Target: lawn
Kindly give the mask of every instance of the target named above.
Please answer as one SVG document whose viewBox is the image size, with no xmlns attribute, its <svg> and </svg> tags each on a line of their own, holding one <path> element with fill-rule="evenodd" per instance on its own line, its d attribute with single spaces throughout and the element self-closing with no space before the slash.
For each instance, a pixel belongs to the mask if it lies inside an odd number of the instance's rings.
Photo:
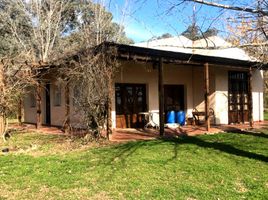
<svg viewBox="0 0 268 200">
<path fill-rule="evenodd" d="M 104 144 L 82 145 L 83 140 L 60 136 L 37 133 L 19 133 L 13 135 L 7 144 L 0 143 L 1 148 L 6 147 L 13 149 L 10 153 L 0 155 L 0 199 L 97 199 L 101 200 L 110 199 L 186 199 L 190 200 L 197 199 L 268 199 L 268 133 L 226 133 L 193 137 L 184 137 L 171 140 L 158 140 L 134 142 L 119 144 Z"/>
<path fill-rule="evenodd" d="M 264 112 L 264 120 L 268 120 L 268 112 Z"/>
</svg>

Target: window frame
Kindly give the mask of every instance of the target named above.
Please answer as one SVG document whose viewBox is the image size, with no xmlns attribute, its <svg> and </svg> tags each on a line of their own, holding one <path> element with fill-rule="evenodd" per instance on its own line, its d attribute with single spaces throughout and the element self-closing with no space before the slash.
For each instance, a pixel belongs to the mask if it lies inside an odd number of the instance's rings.
<svg viewBox="0 0 268 200">
<path fill-rule="evenodd" d="M 53 91 L 53 106 L 56 107 L 60 107 L 61 105 L 62 96 L 62 92 L 61 89 L 62 89 L 60 84 L 56 84 L 55 86 L 54 84 Z"/>
</svg>

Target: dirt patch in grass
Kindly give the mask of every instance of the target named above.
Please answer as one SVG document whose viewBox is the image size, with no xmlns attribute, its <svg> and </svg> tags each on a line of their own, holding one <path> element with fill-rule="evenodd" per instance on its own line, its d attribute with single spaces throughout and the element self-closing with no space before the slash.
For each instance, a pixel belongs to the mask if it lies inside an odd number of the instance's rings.
<svg viewBox="0 0 268 200">
<path fill-rule="evenodd" d="M 55 199 L 66 199 L 87 200 L 111 200 L 112 198 L 105 192 L 101 192 L 91 195 L 88 188 L 82 187 L 83 188 L 66 189 L 58 190 L 60 189 L 54 187 L 42 186 L 39 188 L 26 188 L 22 189 L 10 188 L 4 185 L 1 185 L 1 190 L 0 199 L 16 200 L 19 199 L 23 200 L 34 199 L 50 200 Z M 34 190 L 38 190 L 38 192 L 33 192 Z"/>
<path fill-rule="evenodd" d="M 63 154 L 75 151 L 82 151 L 86 150 L 90 148 L 94 148 L 108 145 L 111 143 L 106 140 L 101 140 L 97 142 L 88 142 L 82 137 L 77 137 L 65 135 L 44 133 L 40 132 L 29 132 L 21 130 L 11 131 L 11 136 L 7 142 L 0 140 L 0 150 L 4 149 L 8 149 L 8 154 L 25 154 L 35 156 L 39 156 L 59 154 Z"/>
<path fill-rule="evenodd" d="M 248 192 L 248 190 L 245 185 L 241 180 L 238 180 L 235 185 L 236 185 L 236 191 L 240 193 L 244 193 Z"/>
</svg>

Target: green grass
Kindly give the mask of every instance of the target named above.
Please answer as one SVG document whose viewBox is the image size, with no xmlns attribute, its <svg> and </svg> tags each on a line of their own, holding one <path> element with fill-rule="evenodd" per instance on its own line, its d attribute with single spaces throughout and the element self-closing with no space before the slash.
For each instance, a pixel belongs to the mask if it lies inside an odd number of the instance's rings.
<svg viewBox="0 0 268 200">
<path fill-rule="evenodd" d="M 132 142 L 122 144 L 88 147 L 82 146 L 80 140 L 70 141 L 70 138 L 33 133 L 15 134 L 5 146 L 12 147 L 16 150 L 5 155 L 0 155 L 0 199 L 112 199 L 268 199 L 268 133 L 247 133 L 243 134 L 235 133 L 228 133 L 179 138 L 172 140 L 160 140 Z M 35 144 L 38 148 L 30 148 L 31 144 Z"/>
<path fill-rule="evenodd" d="M 264 120 L 268 120 L 268 112 L 264 112 Z"/>
</svg>

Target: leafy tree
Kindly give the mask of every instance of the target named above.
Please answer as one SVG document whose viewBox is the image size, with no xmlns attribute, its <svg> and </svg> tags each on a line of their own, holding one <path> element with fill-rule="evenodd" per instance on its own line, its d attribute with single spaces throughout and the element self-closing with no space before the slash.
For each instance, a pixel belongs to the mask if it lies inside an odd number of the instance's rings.
<svg viewBox="0 0 268 200">
<path fill-rule="evenodd" d="M 184 32 L 183 31 L 181 35 L 185 36 L 186 37 L 191 40 L 196 40 L 201 38 L 202 37 L 199 30 L 200 30 L 200 28 L 194 24 L 189 26 L 188 27 Z"/>
<path fill-rule="evenodd" d="M 204 32 L 203 35 L 205 38 L 213 36 L 216 36 L 217 35 L 219 31 L 215 28 L 210 28 Z"/>
<path fill-rule="evenodd" d="M 160 36 L 156 38 L 158 39 L 162 39 L 169 38 L 173 37 L 172 34 L 168 33 L 165 33 Z"/>
<path fill-rule="evenodd" d="M 161 39 L 169 38 L 173 37 L 173 35 L 169 33 L 166 33 L 162 34 L 163 35 L 157 37 L 155 36 L 149 39 L 148 41 L 151 41 Z"/>
<path fill-rule="evenodd" d="M 41 112 L 40 97 L 40 90 L 42 78 L 38 74 L 38 68 L 44 64 L 56 64 L 59 59 L 68 57 L 82 51 L 89 49 L 106 41 L 128 43 L 133 42 L 124 34 L 124 27 L 112 21 L 113 17 L 111 13 L 106 10 L 104 6 L 97 4 L 90 0 L 0 0 L 0 57 L 5 58 L 4 62 L 0 64 L 0 126 L 4 127 L 4 123 L 8 110 L 12 109 L 17 100 L 25 93 L 25 87 L 29 85 L 39 88 L 36 93 L 37 105 L 37 112 L 39 116 Z M 71 76 L 64 80 L 68 83 L 72 80 L 81 80 L 87 71 L 91 71 L 91 75 L 96 71 L 96 76 L 93 76 L 84 84 L 93 88 L 100 78 L 107 80 L 100 86 L 108 88 L 112 77 L 111 72 L 115 70 L 109 70 L 109 78 L 107 78 L 106 68 L 99 67 L 107 57 L 101 55 L 105 53 L 103 49 L 97 56 L 93 51 L 87 51 L 91 55 L 84 55 L 93 62 L 84 63 L 81 58 L 79 61 L 75 60 L 78 67 L 74 68 L 68 66 L 71 72 L 66 68 L 62 68 L 63 78 L 67 73 Z M 99 90 L 100 94 L 98 100 L 94 99 L 94 103 L 90 102 L 87 104 L 92 107 L 79 107 L 88 115 L 86 123 L 91 127 L 90 124 L 99 124 L 98 118 L 93 116 L 88 113 L 95 111 L 97 116 L 103 115 L 103 101 L 110 101 L 102 98 L 108 95 L 107 91 Z M 103 69 L 103 77 L 97 75 L 97 71 Z M 0 134 L 6 129 L 1 127 Z M 30 63 L 35 63 L 38 65 L 34 67 Z M 81 72 L 78 76 L 74 70 Z M 112 64 L 110 67 L 116 66 Z M 41 124 L 40 120 L 37 124 Z M 24 61 L 27 61 L 26 66 Z M 99 95 L 95 93 L 95 96 Z M 15 96 L 10 94 L 16 94 Z"/>
<path fill-rule="evenodd" d="M 193 25 L 188 26 L 188 28 L 183 32 L 182 33 L 183 36 L 187 37 L 187 38 L 192 40 L 196 40 L 209 37 L 212 36 L 214 36 L 218 34 L 218 30 L 215 28 L 210 28 L 204 32 L 202 32 L 198 25 L 193 24 Z"/>
<path fill-rule="evenodd" d="M 0 38 L 2 39 L 0 43 L 0 56 L 5 56 L 14 57 L 19 53 L 22 58 L 29 60 L 40 60 L 45 62 L 55 58 L 59 49 L 62 49 L 62 42 L 74 40 L 80 44 L 77 46 L 75 42 L 75 47 L 83 45 L 84 46 L 92 46 L 100 44 L 101 42 L 108 41 L 128 43 L 131 42 L 126 36 L 124 32 L 124 28 L 116 23 L 112 22 L 112 14 L 104 9 L 102 5 L 94 3 L 89 0 L 41 0 L 43 1 L 35 0 L 28 1 L 24 0 L 1 0 L 0 3 Z M 67 51 L 73 47 L 72 44 L 68 44 Z"/>
</svg>

